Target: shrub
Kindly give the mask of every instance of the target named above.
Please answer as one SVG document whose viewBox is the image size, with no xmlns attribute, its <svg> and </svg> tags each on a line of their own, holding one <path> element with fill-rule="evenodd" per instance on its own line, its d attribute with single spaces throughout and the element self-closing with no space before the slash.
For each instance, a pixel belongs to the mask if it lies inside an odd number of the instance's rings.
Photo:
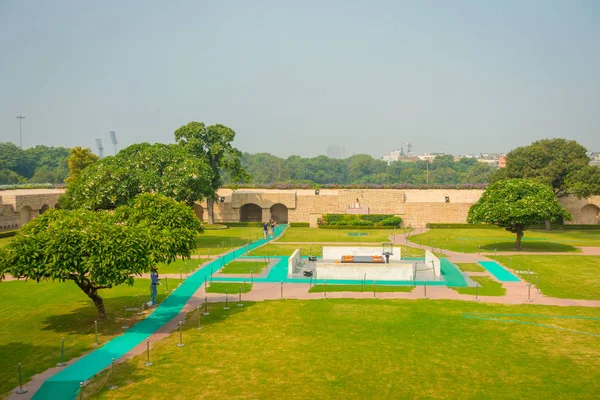
<svg viewBox="0 0 600 400">
<path fill-rule="evenodd" d="M 376 224 L 388 218 L 392 217 L 392 215 L 386 214 L 368 214 L 364 215 L 358 215 L 359 219 L 367 221 L 370 221 Z"/>
<path fill-rule="evenodd" d="M 308 227 L 310 226 L 309 222 L 292 222 L 288 225 L 290 225 L 290 227 Z"/>
<path fill-rule="evenodd" d="M 361 220 L 355 220 L 351 221 L 346 225 L 351 226 L 372 226 L 375 224 L 371 221 Z"/>
<path fill-rule="evenodd" d="M 8 231 L 0 232 L 0 238 L 5 238 L 15 236 L 18 231 L 16 230 L 10 230 L 12 231 Z"/>
<path fill-rule="evenodd" d="M 382 226 L 396 227 L 401 225 L 402 219 L 402 218 L 395 216 L 391 216 L 393 217 L 388 217 L 384 219 L 377 223 L 377 225 Z"/>
</svg>

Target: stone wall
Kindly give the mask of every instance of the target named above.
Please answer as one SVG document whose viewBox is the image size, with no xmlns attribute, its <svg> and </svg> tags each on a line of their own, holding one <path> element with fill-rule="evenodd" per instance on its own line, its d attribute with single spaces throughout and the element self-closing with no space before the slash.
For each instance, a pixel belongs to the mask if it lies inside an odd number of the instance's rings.
<svg viewBox="0 0 600 400">
<path fill-rule="evenodd" d="M 370 214 L 393 214 L 402 217 L 405 225 L 414 227 L 423 226 L 427 223 L 464 223 L 471 205 L 479 199 L 484 190 L 456 190 L 434 189 L 423 190 L 413 189 L 407 190 L 385 189 L 321 189 L 317 195 L 314 190 L 293 190 L 241 189 L 234 191 L 230 189 L 219 189 L 219 198 L 215 204 L 215 222 L 240 222 L 240 211 L 245 204 L 256 204 L 262 209 L 262 221 L 268 221 L 271 216 L 271 207 L 277 204 L 279 209 L 287 210 L 288 222 L 310 222 L 314 227 L 319 217 L 327 213 L 345 213 L 348 208 L 358 206 L 368 208 Z M 21 226 L 48 208 L 53 208 L 57 205 L 59 196 L 64 193 L 64 189 L 32 189 L 28 190 L 18 190 L 0 191 L 0 230 L 12 229 Z M 600 195 L 585 199 L 579 199 L 570 196 L 559 200 L 573 216 L 573 220 L 564 222 L 570 224 L 600 224 Z M 207 222 L 206 202 L 201 202 L 194 207 L 196 214 Z"/>
</svg>

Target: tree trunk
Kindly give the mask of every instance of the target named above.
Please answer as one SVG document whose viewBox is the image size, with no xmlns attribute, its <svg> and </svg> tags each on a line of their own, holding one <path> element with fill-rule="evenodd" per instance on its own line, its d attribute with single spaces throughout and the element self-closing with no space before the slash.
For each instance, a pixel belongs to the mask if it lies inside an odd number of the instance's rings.
<svg viewBox="0 0 600 400">
<path fill-rule="evenodd" d="M 546 220 L 545 223 L 545 230 L 547 231 L 551 231 L 551 222 L 548 220 Z"/>
<path fill-rule="evenodd" d="M 98 293 L 98 289 L 90 284 L 89 282 L 80 282 L 76 281 L 76 283 L 80 288 L 93 302 L 98 312 L 98 319 L 101 321 L 105 321 L 107 318 L 104 304 L 103 299 Z"/>
<path fill-rule="evenodd" d="M 97 290 L 93 290 L 93 292 L 87 295 L 92 299 L 92 300 L 97 309 L 98 313 L 98 317 L 100 321 L 104 321 L 107 319 L 106 314 L 103 298 L 99 295 L 98 296 Z"/>
<path fill-rule="evenodd" d="M 524 232 L 521 230 L 516 233 L 517 235 L 517 237 L 515 245 L 516 250 L 521 250 L 521 240 L 524 235 Z"/>
<path fill-rule="evenodd" d="M 207 207 L 208 219 L 208 223 L 209 225 L 213 225 L 214 223 L 214 200 L 210 198 L 207 198 Z"/>
</svg>

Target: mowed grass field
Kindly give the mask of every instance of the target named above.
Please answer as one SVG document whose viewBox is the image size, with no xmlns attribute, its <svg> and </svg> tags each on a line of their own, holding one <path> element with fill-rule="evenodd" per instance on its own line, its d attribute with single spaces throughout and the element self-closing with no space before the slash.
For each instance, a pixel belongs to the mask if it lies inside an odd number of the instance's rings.
<svg viewBox="0 0 600 400">
<path fill-rule="evenodd" d="M 575 299 L 600 300 L 600 256 L 589 256 L 575 255 L 569 256 L 551 255 L 523 255 L 521 256 L 505 256 L 489 257 L 498 261 L 503 265 L 514 270 L 530 271 L 539 275 L 538 279 L 540 288 L 543 294 L 553 297 Z M 522 274 L 520 278 L 535 284 L 536 280 L 535 275 Z"/>
<path fill-rule="evenodd" d="M 393 229 L 367 229 L 363 230 L 357 229 L 324 229 L 301 227 L 289 227 L 285 232 L 283 236 L 278 240 L 282 242 L 375 242 L 380 243 L 385 242 L 389 242 L 394 230 Z M 362 233 L 366 233 L 366 236 L 349 236 L 349 234 Z M 403 233 L 403 229 L 396 229 L 397 234 Z"/>
<path fill-rule="evenodd" d="M 206 258 L 199 259 L 197 258 L 193 258 L 191 259 L 179 259 L 169 264 L 164 263 L 160 263 L 157 265 L 159 274 L 179 274 L 180 272 L 184 275 L 199 268 L 199 266 L 209 260 Z"/>
<path fill-rule="evenodd" d="M 213 255 L 222 253 L 245 245 L 249 242 L 264 238 L 263 237 L 262 232 L 262 228 L 254 227 L 231 227 L 231 228 L 219 230 L 205 230 L 204 234 L 198 235 L 196 242 L 197 247 L 194 254 L 206 255 L 210 254 Z"/>
<path fill-rule="evenodd" d="M 409 240 L 415 243 L 436 248 L 442 248 L 458 252 L 475 253 L 479 251 L 488 253 L 496 251 L 515 251 L 514 246 L 516 235 L 499 228 L 489 229 L 432 229 L 427 232 L 410 236 Z M 521 251 L 526 252 L 578 252 L 577 246 L 600 246 L 600 230 L 571 230 L 553 231 L 527 230 L 523 238 Z"/>
<path fill-rule="evenodd" d="M 59 283 L 55 282 L 9 281 L 0 283 L 0 353 L 2 361 L 0 365 L 0 394 L 3 394 L 18 385 L 17 364 L 22 363 L 23 378 L 25 383 L 34 375 L 54 366 L 60 360 L 61 338 L 65 336 L 65 359 L 69 360 L 95 348 L 94 323 L 97 318 L 97 312 L 91 300 L 72 282 Z M 137 307 L 137 294 L 141 301 L 149 301 L 149 279 L 136 279 L 133 286 L 121 285 L 112 289 L 100 290 L 101 295 L 104 299 L 108 320 L 98 324 L 99 341 L 103 343 L 122 332 L 123 307 Z M 162 301 L 165 296 L 165 288 L 162 284 L 158 289 L 157 301 Z M 139 319 L 135 312 L 127 311 L 129 325 L 132 326 L 131 318 Z M 171 280 L 174 288 L 180 281 L 175 279 Z"/>
<path fill-rule="evenodd" d="M 176 347 L 179 337 L 176 332 L 154 346 L 151 353 L 153 366 L 144 368 L 145 354 L 118 365 L 115 381 L 120 387 L 112 392 L 106 389 L 107 373 L 100 374 L 85 390 L 86 396 L 104 399 L 215 399 L 220 398 L 253 399 L 387 399 L 391 398 L 406 399 L 597 399 L 600 376 L 600 324 L 593 320 L 558 318 L 552 316 L 580 316 L 600 319 L 600 309 L 589 308 L 491 305 L 453 301 L 428 301 L 324 299 L 309 301 L 270 301 L 231 308 L 228 312 L 214 304 L 208 317 L 202 316 L 203 331 L 196 331 L 196 312 L 190 314 L 183 333 L 185 347 Z"/>
</svg>

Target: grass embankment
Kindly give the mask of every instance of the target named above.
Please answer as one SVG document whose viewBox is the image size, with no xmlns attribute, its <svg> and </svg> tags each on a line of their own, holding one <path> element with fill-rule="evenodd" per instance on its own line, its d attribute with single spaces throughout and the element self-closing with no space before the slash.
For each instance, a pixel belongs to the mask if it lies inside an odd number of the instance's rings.
<svg viewBox="0 0 600 400">
<path fill-rule="evenodd" d="M 262 229 L 254 227 L 233 227 L 228 229 L 216 230 L 205 230 L 205 234 L 199 235 L 196 239 L 196 246 L 195 254 L 206 255 L 210 254 L 211 255 L 220 254 L 245 245 L 250 241 L 251 242 L 262 238 Z"/>
<path fill-rule="evenodd" d="M 480 265 L 476 263 L 456 263 L 455 265 L 459 267 L 461 271 L 466 272 L 483 272 L 487 271 Z"/>
<path fill-rule="evenodd" d="M 374 288 L 376 293 L 391 292 L 411 292 L 414 288 L 410 286 L 391 286 L 379 285 L 367 284 L 363 286 L 361 285 L 337 285 L 331 284 L 326 286 L 319 284 L 314 286 L 309 289 L 309 293 L 321 293 L 326 291 L 329 292 L 368 292 L 372 293 Z"/>
<path fill-rule="evenodd" d="M 16 367 L 18 363 L 22 364 L 24 382 L 28 381 L 32 376 L 54 366 L 60 361 L 61 337 L 65 337 L 65 359 L 69 360 L 94 348 L 94 322 L 97 318 L 97 312 L 91 300 L 72 282 L 59 283 L 55 282 L 10 281 L 0 283 L 0 352 L 2 359 L 0 366 L 0 394 L 4 393 L 18 385 Z M 124 307 L 137 307 L 137 294 L 142 302 L 150 301 L 149 279 L 136 279 L 134 286 L 120 285 L 112 289 L 101 290 L 109 320 L 98 323 L 99 342 L 103 343 L 115 335 L 120 334 Z M 159 285 L 157 299 L 160 303 L 165 297 L 165 285 Z M 130 327 L 132 316 L 136 322 L 140 317 L 128 310 L 128 319 Z M 180 282 L 176 279 L 169 279 L 171 290 Z"/>
<path fill-rule="evenodd" d="M 600 256 L 563 256 L 557 255 L 547 256 L 525 255 L 521 256 L 507 256 L 489 257 L 498 261 L 505 266 L 514 270 L 531 271 L 531 275 L 523 274 L 520 278 L 531 283 L 536 284 L 536 277 L 534 273 L 539 275 L 538 282 L 542 293 L 548 296 L 560 298 L 600 300 Z"/>
<path fill-rule="evenodd" d="M 195 259 L 190 259 L 182 260 L 184 259 L 179 259 L 169 264 L 162 263 L 158 264 L 158 274 L 179 274 L 180 272 L 184 275 L 192 272 L 199 268 L 199 266 L 209 260 L 205 258 L 201 259 L 193 258 Z"/>
<path fill-rule="evenodd" d="M 8 237 L 4 238 L 0 238 L 0 247 L 4 247 L 5 246 L 13 240 L 13 238 L 11 237 Z"/>
<path fill-rule="evenodd" d="M 325 229 L 296 227 L 289 227 L 279 241 L 284 242 L 373 242 L 381 244 L 383 242 L 389 242 L 394 230 L 392 229 L 385 229 L 381 230 L 377 229 L 366 230 L 354 229 Z M 360 232 L 367 234 L 364 236 L 348 236 L 349 233 L 354 234 Z M 398 234 L 402 233 L 402 230 L 397 230 Z"/>
<path fill-rule="evenodd" d="M 479 251 L 488 253 L 493 252 L 515 251 L 514 246 L 516 235 L 499 228 L 497 229 L 434 229 L 418 235 L 410 236 L 409 240 L 415 243 L 436 248 L 442 248 L 458 252 L 475 253 Z M 526 231 L 522 243 L 522 252 L 576 252 L 580 251 L 575 246 L 592 246 L 600 244 L 600 231 L 580 230 L 555 232 L 539 231 Z"/>
<path fill-rule="evenodd" d="M 260 274 L 261 271 L 266 268 L 268 264 L 263 261 L 234 261 L 225 265 L 219 272 L 223 274 L 250 274 L 251 272 L 255 274 Z"/>
<path fill-rule="evenodd" d="M 307 244 L 303 243 L 294 245 L 278 244 L 274 244 L 269 244 L 256 249 L 248 254 L 254 256 L 270 255 L 271 256 L 289 256 L 297 249 L 301 249 L 302 255 L 307 256 L 312 255 L 322 257 L 323 244 Z M 421 249 L 407 247 L 405 246 L 395 245 L 395 247 L 401 247 L 401 252 L 403 257 L 424 257 L 425 251 Z M 374 246 L 374 244 L 365 244 L 365 246 Z M 361 246 L 358 242 L 355 246 Z M 324 245 L 327 246 L 336 246 L 334 245 Z"/>
<path fill-rule="evenodd" d="M 327 299 L 308 301 L 291 300 L 250 303 L 224 311 L 221 305 L 212 307 L 210 315 L 202 318 L 203 330 L 195 330 L 196 312 L 189 314 L 184 334 L 185 348 L 176 347 L 179 337 L 177 333 L 154 345 L 151 356 L 156 364 L 144 368 L 145 354 L 119 364 L 116 379 L 119 389 L 110 392 L 101 386 L 106 380 L 106 372 L 95 378 L 85 392 L 92 397 L 107 399 L 160 399 L 174 392 L 176 398 L 245 398 L 278 399 L 282 397 L 307 398 L 381 399 L 396 398 L 467 399 L 521 399 L 525 398 L 590 399 L 597 397 L 600 377 L 600 326 L 597 321 L 566 318 L 558 319 L 551 316 L 582 316 L 600 318 L 600 309 L 593 308 L 492 305 L 460 301 Z M 489 320 L 466 318 L 471 312 Z"/>
<path fill-rule="evenodd" d="M 459 287 L 450 287 L 454 290 L 461 294 L 474 295 L 476 294 L 476 290 L 479 296 L 504 296 L 506 293 L 506 289 L 498 282 L 491 277 L 483 276 L 474 276 L 469 277 L 480 285 L 478 289 L 474 287 L 461 288 Z"/>
<path fill-rule="evenodd" d="M 227 293 L 232 294 L 238 294 L 241 287 L 243 293 L 249 293 L 252 289 L 252 284 L 234 283 L 220 283 L 216 282 L 214 283 L 210 283 L 206 290 L 207 293 L 218 293 L 223 294 Z"/>
</svg>

